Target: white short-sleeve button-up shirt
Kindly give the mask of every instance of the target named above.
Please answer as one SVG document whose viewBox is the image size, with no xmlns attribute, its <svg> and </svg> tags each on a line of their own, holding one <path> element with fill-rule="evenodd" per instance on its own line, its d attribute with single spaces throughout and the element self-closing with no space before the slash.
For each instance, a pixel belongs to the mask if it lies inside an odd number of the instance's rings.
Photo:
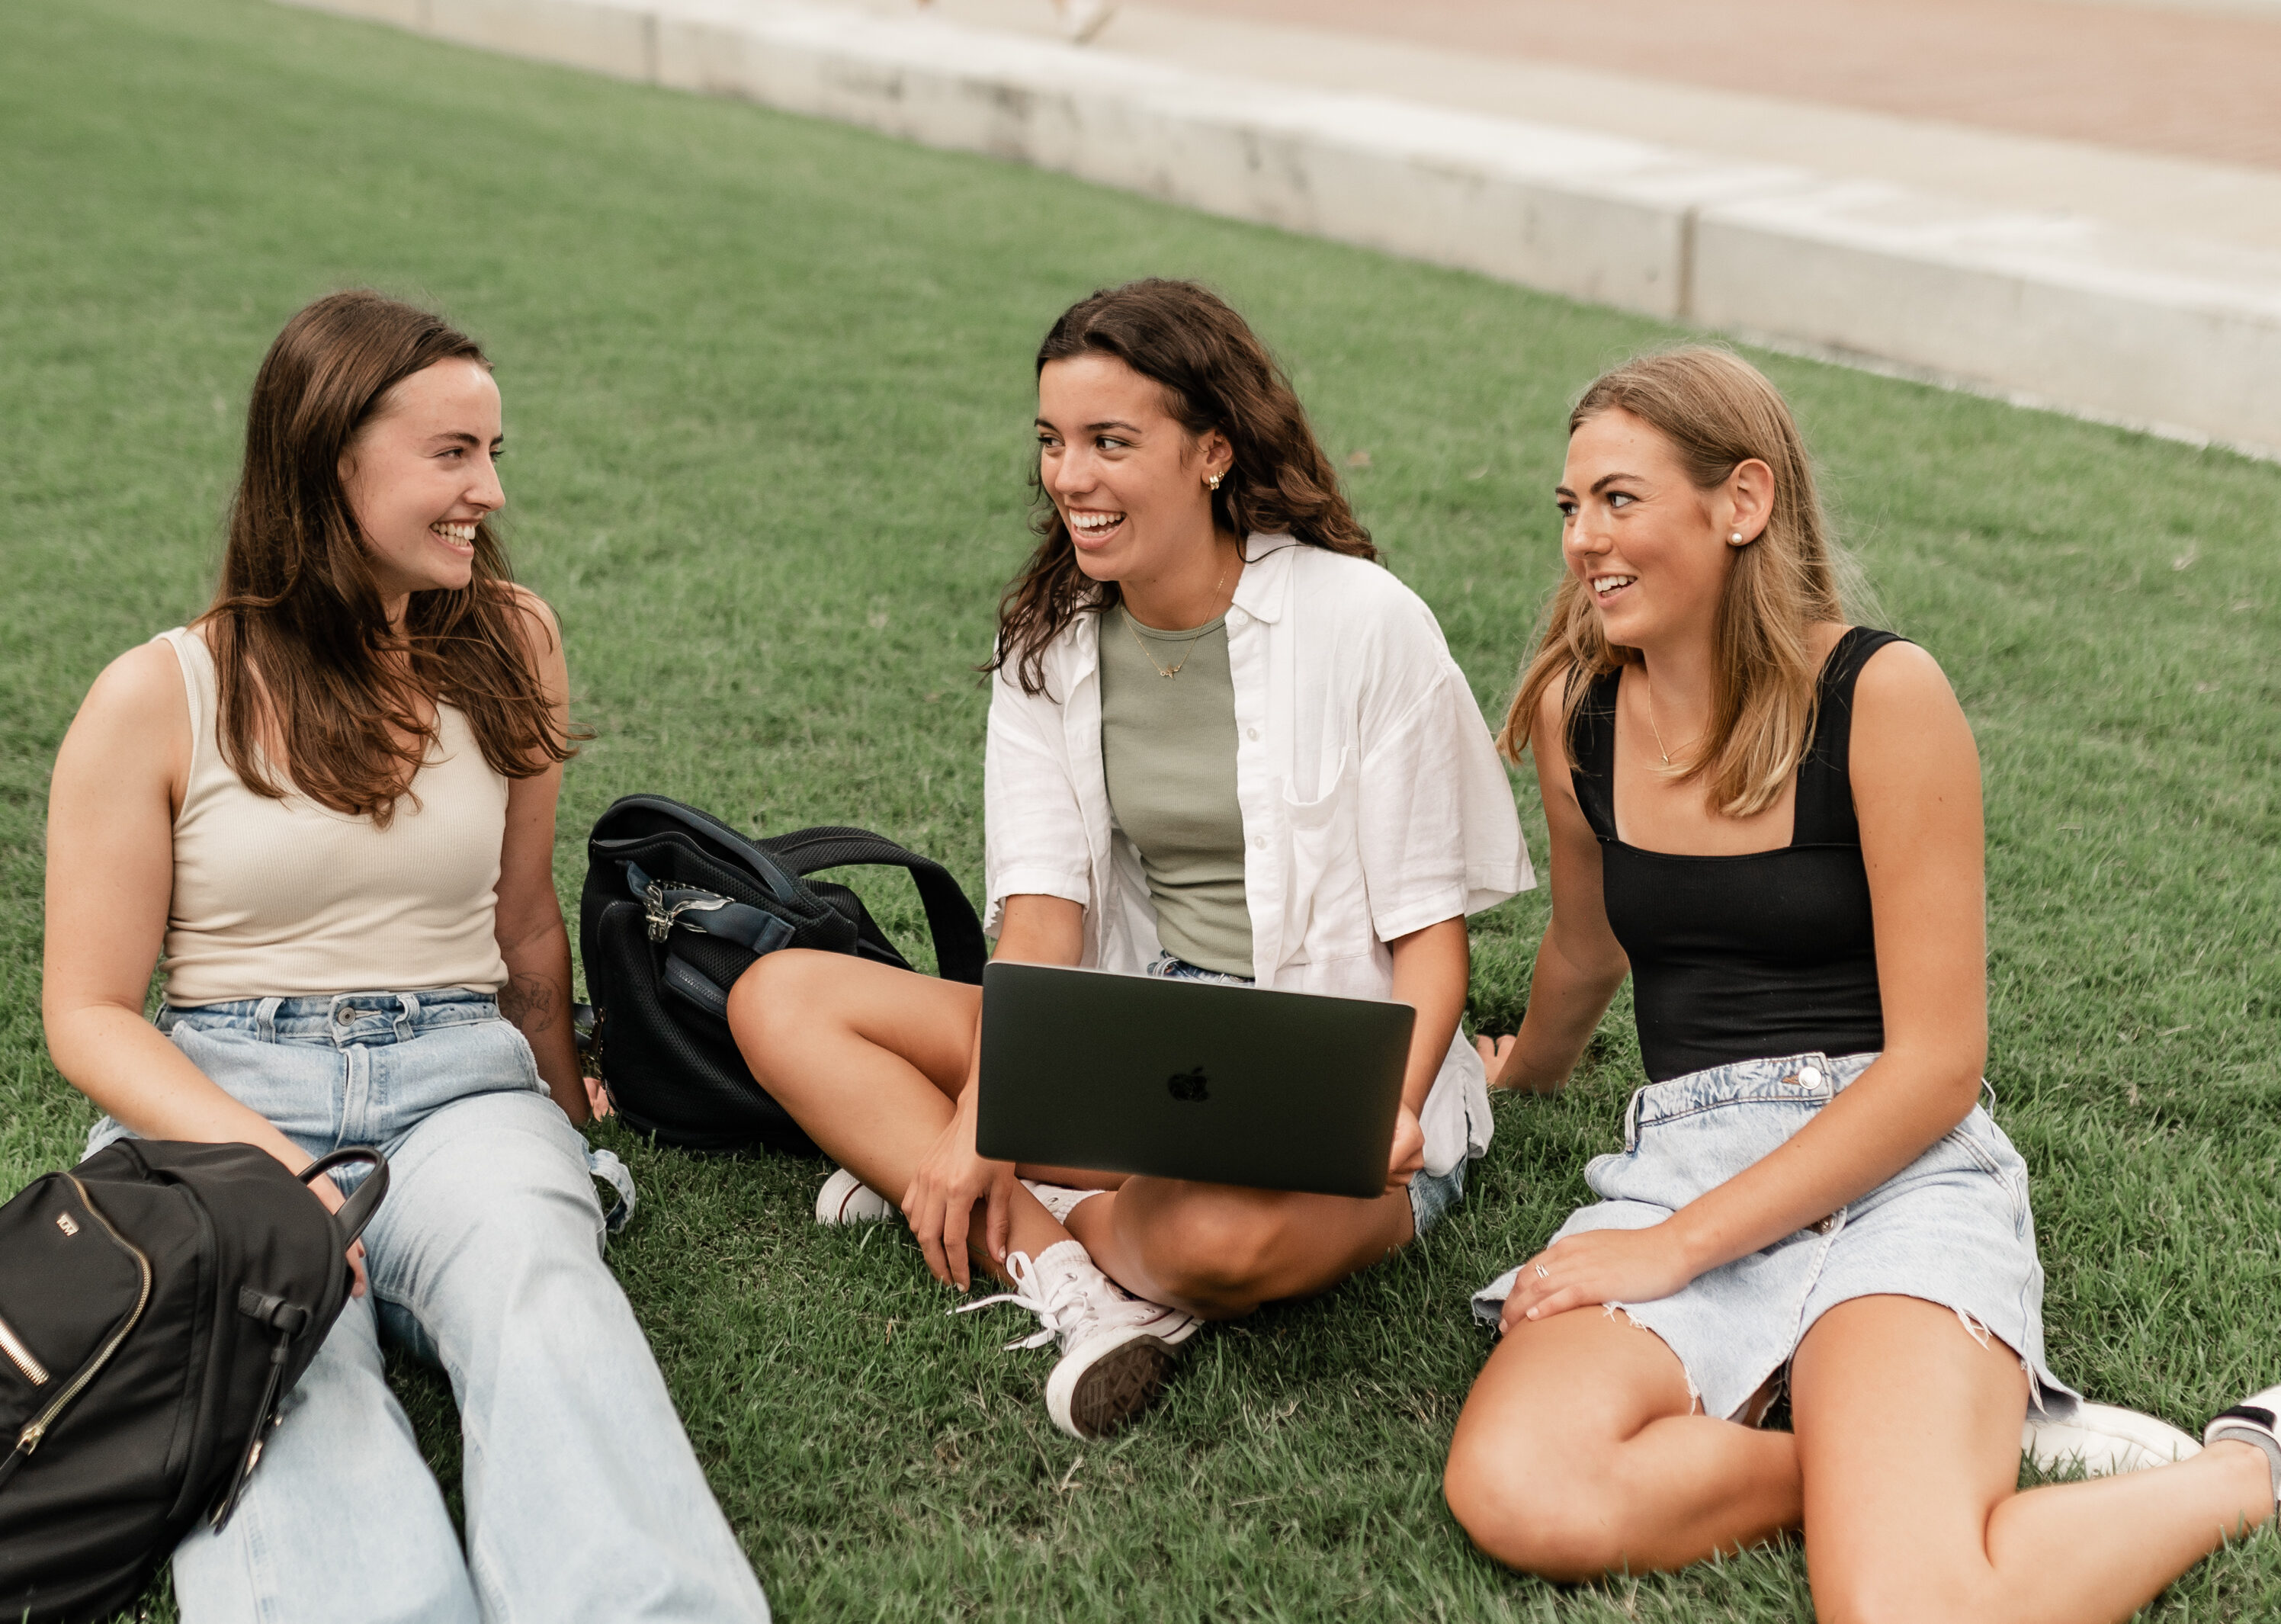
<svg viewBox="0 0 2281 1624">
<path fill-rule="evenodd" d="M 1425 603 L 1381 566 L 1279 537 L 1253 536 L 1226 621 L 1236 722 L 1237 791 L 1247 847 L 1246 885 L 1258 985 L 1277 989 L 1385 1000 L 1392 990 L 1391 940 L 1491 906 L 1535 884 L 1507 779 L 1471 690 Z M 1097 615 L 1075 620 L 1045 652 L 1045 693 L 1025 694 L 1009 666 L 994 679 L 986 763 L 986 928 L 994 931 L 1008 896 L 1052 894 L 1084 906 L 1084 964 L 1135 974 L 1159 953 L 1153 908 L 1137 852 L 1114 826 L 1102 762 Z M 1429 1173 L 1486 1152 L 1492 1129 L 1482 1065 L 1460 1032 L 1420 1115 Z"/>
</svg>

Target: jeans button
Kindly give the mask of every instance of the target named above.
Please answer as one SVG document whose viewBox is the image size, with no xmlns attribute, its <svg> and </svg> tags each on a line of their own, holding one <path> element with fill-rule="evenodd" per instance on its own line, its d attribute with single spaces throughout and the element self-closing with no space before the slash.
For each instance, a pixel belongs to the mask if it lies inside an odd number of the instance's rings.
<svg viewBox="0 0 2281 1624">
<path fill-rule="evenodd" d="M 334 1017 L 336 1023 L 344 1026 L 352 1024 L 357 1017 L 356 1012 L 351 1006 L 342 1005 L 336 1008 Z"/>
<path fill-rule="evenodd" d="M 1805 1089 L 1820 1088 L 1823 1079 L 1818 1069 L 1808 1065 L 1797 1072 L 1790 1080 L 1794 1086 Z"/>
</svg>

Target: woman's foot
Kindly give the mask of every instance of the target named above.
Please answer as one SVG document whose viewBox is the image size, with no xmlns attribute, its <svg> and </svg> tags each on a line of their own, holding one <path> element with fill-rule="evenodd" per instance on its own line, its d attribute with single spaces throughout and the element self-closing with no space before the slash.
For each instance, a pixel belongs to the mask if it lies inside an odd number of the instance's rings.
<svg viewBox="0 0 2281 1624">
<path fill-rule="evenodd" d="M 821 1225 L 838 1226 L 886 1219 L 895 1215 L 897 1210 L 892 1203 L 862 1183 L 859 1178 L 846 1168 L 837 1168 L 820 1191 L 816 1203 L 816 1219 Z"/>
<path fill-rule="evenodd" d="M 2202 1446 L 2189 1435 L 2156 1418 L 2116 1406 L 2084 1402 L 2064 1418 L 2053 1419 L 2031 1410 L 2023 1427 L 2022 1449 L 2045 1473 L 2077 1465 L 2088 1476 L 2115 1475 L 2168 1465 L 2199 1453 Z"/>
<path fill-rule="evenodd" d="M 2213 1419 L 2205 1430 L 2204 1444 L 2234 1441 L 2250 1444 L 2265 1453 L 2270 1467 L 2277 1504 L 2281 1504 L 2281 1387 L 2273 1387 L 2256 1393 Z"/>
<path fill-rule="evenodd" d="M 1062 1356 L 1048 1380 L 1046 1396 L 1049 1415 L 1058 1428 L 1074 1438 L 1098 1439 L 1124 1425 L 1153 1402 L 1171 1368 L 1176 1349 L 1194 1334 L 1201 1321 L 1179 1311 L 1133 1297 L 1112 1282 L 1074 1240 L 1055 1243 L 1032 1259 L 1022 1251 L 1009 1254 L 1005 1263 L 1015 1289 L 961 1305 L 952 1312 L 963 1312 L 1009 1302 L 1037 1314 L 1042 1328 L 1034 1334 L 1008 1342 L 1007 1348 L 1035 1348 L 1057 1341 Z"/>
</svg>

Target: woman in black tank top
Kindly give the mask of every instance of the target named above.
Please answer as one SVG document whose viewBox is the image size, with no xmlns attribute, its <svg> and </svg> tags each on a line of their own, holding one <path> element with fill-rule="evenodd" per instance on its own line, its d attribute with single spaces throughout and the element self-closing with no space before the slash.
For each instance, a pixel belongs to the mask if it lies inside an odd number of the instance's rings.
<svg viewBox="0 0 2281 1624">
<path fill-rule="evenodd" d="M 1458 1423 L 1444 1481 L 1450 1506 L 1481 1549 L 1507 1564 L 1564 1581 L 1683 1565 L 1801 1527 L 1820 1618 L 2122 1620 L 2228 1535 L 2271 1516 L 2281 1487 L 2280 1388 L 2212 1421 L 2206 1449 L 2153 1419 L 2083 1403 L 2044 1362 L 2038 1268 L 2023 1163 L 1979 1102 L 1987 1032 L 1978 760 L 1968 723 L 1935 661 L 1892 634 L 1845 625 L 1807 459 L 1784 402 L 1761 375 L 1726 351 L 1693 347 L 1632 362 L 1597 382 L 1574 411 L 1560 502 L 1565 577 L 1502 738 L 1509 754 L 1534 751 L 1552 846 L 1552 911 L 1519 1034 L 1481 1044 L 1495 1087 L 1559 1088 L 1628 974 L 1647 1077 L 1626 1113 L 1624 1148 L 1586 1170 L 1594 1194 L 1543 1249 L 1475 1298 L 1476 1313 L 1504 1334 Z M 2022 1442 L 2040 1458 L 2080 1453 L 2093 1472 L 2193 1458 L 2114 1480 L 2015 1492 Z M 1794 1434 L 1759 1425 L 1787 1381 Z"/>
</svg>

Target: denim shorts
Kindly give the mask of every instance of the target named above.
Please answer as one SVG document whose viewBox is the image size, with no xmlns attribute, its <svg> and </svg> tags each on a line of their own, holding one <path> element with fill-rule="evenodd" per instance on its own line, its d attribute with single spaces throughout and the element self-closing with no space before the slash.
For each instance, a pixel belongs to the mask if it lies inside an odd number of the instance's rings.
<svg viewBox="0 0 2281 1624">
<path fill-rule="evenodd" d="M 1424 1235 L 1463 1198 L 1467 1160 L 1461 1157 L 1449 1171 L 1436 1175 L 1422 1170 L 1411 1178 L 1408 1188 L 1413 1219 L 1413 1237 Z M 1154 977 L 1241 986 L 1256 986 L 1254 979 L 1213 971 L 1190 963 L 1167 952 L 1160 952 L 1144 972 Z"/>
<path fill-rule="evenodd" d="M 2041 1312 L 2043 1286 L 2022 1158 L 1977 1103 L 1965 1119 L 1895 1177 L 1820 1221 L 1759 1251 L 1705 1272 L 1667 1298 L 1608 1305 L 1662 1338 L 1682 1361 L 1690 1392 L 1708 1416 L 1737 1418 L 1826 1311 L 1858 1296 L 1912 1295 L 1952 1310 L 1976 1340 L 1999 1339 L 2021 1359 L 2036 1407 L 2055 1419 L 2071 1412 L 2079 1396 L 2055 1379 L 2045 1364 Z M 1574 1212 L 1552 1240 L 1594 1230 L 1647 1228 L 1748 1168 L 1787 1141 L 1878 1056 L 1867 1053 L 1831 1058 L 1818 1054 L 1730 1063 L 1640 1088 L 1627 1109 L 1625 1150 L 1594 1158 L 1584 1177 L 1600 1202 Z M 1519 1272 L 1504 1273 L 1473 1299 L 1476 1317 L 1493 1326 Z"/>
</svg>

